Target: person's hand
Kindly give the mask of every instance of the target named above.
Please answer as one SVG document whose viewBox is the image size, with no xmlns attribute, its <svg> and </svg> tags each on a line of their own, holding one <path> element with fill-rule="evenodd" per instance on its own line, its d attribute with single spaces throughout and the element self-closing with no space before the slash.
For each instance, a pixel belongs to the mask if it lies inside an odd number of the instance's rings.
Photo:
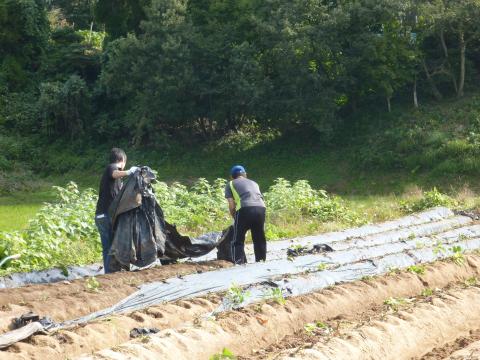
<svg viewBox="0 0 480 360">
<path fill-rule="evenodd" d="M 136 172 L 139 168 L 135 166 L 132 166 L 127 172 L 128 175 L 130 175 Z"/>
</svg>

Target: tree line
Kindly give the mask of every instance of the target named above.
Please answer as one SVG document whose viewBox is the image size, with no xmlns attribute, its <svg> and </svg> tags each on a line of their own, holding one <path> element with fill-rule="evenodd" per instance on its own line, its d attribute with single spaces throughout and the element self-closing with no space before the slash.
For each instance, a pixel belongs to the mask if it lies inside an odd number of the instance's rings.
<svg viewBox="0 0 480 360">
<path fill-rule="evenodd" d="M 38 133 L 47 138 L 111 140 L 126 139 L 136 144 L 153 144 L 168 137 L 210 139 L 252 122 L 284 130 L 307 126 L 323 134 L 333 133 L 345 118 L 354 118 L 357 112 L 374 107 L 389 112 L 395 104 L 408 102 L 417 107 L 426 101 L 462 96 L 478 87 L 480 64 L 480 0 L 0 0 L 0 128 L 25 134 Z"/>
</svg>

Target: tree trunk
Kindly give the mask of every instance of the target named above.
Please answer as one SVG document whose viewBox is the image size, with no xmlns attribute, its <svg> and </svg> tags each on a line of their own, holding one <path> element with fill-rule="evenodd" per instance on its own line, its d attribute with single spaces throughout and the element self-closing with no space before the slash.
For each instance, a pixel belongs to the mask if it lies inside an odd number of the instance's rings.
<svg viewBox="0 0 480 360">
<path fill-rule="evenodd" d="M 448 50 L 447 48 L 445 39 L 444 35 L 444 31 L 442 28 L 440 31 L 440 40 L 441 44 L 444 54 L 445 59 L 448 59 L 449 55 L 448 54 Z"/>
<path fill-rule="evenodd" d="M 460 73 L 458 89 L 457 94 L 458 97 L 462 97 L 464 95 L 465 73 L 465 66 L 466 48 L 466 44 L 463 30 L 461 30 L 459 34 L 460 57 Z"/>
<path fill-rule="evenodd" d="M 443 96 L 442 95 L 438 89 L 430 73 L 426 64 L 425 60 L 422 61 L 423 66 L 427 79 L 428 82 L 431 88 L 433 95 L 437 101 L 438 101 L 442 100 Z"/>
<path fill-rule="evenodd" d="M 419 107 L 418 101 L 417 86 L 417 77 L 415 74 L 413 89 L 413 93 L 414 107 L 417 108 Z"/>
<path fill-rule="evenodd" d="M 94 23 L 92 20 L 90 27 L 89 38 L 89 44 L 92 45 L 93 28 Z"/>
<path fill-rule="evenodd" d="M 445 61 L 447 65 L 448 69 L 446 70 L 448 71 L 452 81 L 452 83 L 454 87 L 455 92 L 458 94 L 458 87 L 456 78 L 454 73 L 451 68 L 449 60 L 448 48 L 447 47 L 444 34 L 443 28 L 440 32 L 440 40 L 442 48 L 444 53 Z"/>
<path fill-rule="evenodd" d="M 387 96 L 386 98 L 387 102 L 387 106 L 389 114 L 391 111 L 391 96 Z"/>
</svg>

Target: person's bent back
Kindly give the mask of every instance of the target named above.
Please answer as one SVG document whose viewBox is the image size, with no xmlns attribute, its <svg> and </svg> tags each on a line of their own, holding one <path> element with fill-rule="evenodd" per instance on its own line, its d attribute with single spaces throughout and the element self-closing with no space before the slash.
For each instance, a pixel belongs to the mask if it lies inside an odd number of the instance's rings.
<svg viewBox="0 0 480 360">
<path fill-rule="evenodd" d="M 255 259 L 257 262 L 266 260 L 266 240 L 264 228 L 266 208 L 263 196 L 257 183 L 247 178 L 246 172 L 243 166 L 237 165 L 231 169 L 231 180 L 227 185 L 225 189 L 225 196 L 228 202 L 230 213 L 234 219 L 234 232 L 232 244 L 232 261 L 237 264 L 241 264 L 246 263 L 246 259 L 244 247 L 246 232 L 251 229 L 252 238 L 254 246 Z"/>
</svg>

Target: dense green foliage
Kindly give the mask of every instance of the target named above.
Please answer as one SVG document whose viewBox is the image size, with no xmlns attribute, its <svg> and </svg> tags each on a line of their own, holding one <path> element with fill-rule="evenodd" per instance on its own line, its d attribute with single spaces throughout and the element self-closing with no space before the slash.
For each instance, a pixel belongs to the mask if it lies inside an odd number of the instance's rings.
<svg viewBox="0 0 480 360">
<path fill-rule="evenodd" d="M 85 264 L 98 261 L 101 255 L 101 247 L 99 237 L 94 222 L 94 213 L 97 196 L 92 189 L 80 191 L 75 183 L 70 183 L 64 188 L 56 186 L 57 202 L 44 205 L 30 222 L 25 230 L 10 232 L 0 232 L 0 260 L 8 255 L 21 254 L 20 258 L 4 265 L 5 271 L 25 271 L 35 269 L 44 269 L 52 267 L 64 267 L 75 264 Z M 289 226 L 309 219 L 318 222 L 338 221 L 349 225 L 356 220 L 351 211 L 344 207 L 340 199 L 329 196 L 325 191 L 312 189 L 307 181 L 298 181 L 292 185 L 284 179 L 278 179 L 264 196 L 269 210 L 267 217 L 267 233 L 271 241 L 286 235 Z M 217 179 L 212 185 L 204 179 L 200 179 L 190 188 L 176 182 L 169 186 L 163 182 L 155 185 L 158 200 L 164 211 L 168 221 L 177 225 L 181 231 L 196 234 L 225 229 L 231 222 L 224 197 L 225 180 Z"/>
<path fill-rule="evenodd" d="M 0 261 L 7 256 L 19 254 L 19 258 L 6 262 L 0 270 L 0 275 L 15 271 L 27 271 L 59 267 L 65 269 L 70 265 L 79 265 L 92 263 L 101 260 L 101 246 L 98 233 L 94 223 L 94 213 L 97 196 L 92 189 L 80 191 L 75 183 L 71 182 L 65 187 L 54 187 L 57 198 L 54 203 L 46 203 L 29 222 L 27 228 L 20 231 L 0 232 Z M 279 177 L 264 195 L 267 206 L 266 234 L 269 240 L 315 232 L 324 224 L 336 224 L 335 228 L 357 225 L 370 221 L 367 214 L 354 210 L 341 198 L 331 196 L 323 190 L 313 190 L 307 181 L 301 180 L 293 184 Z M 155 185 L 157 199 L 164 211 L 167 220 L 177 225 L 180 231 L 194 235 L 223 229 L 232 223 L 223 194 L 226 181 L 220 178 L 212 183 L 200 178 L 193 186 L 187 187 L 179 183 L 168 185 L 161 182 Z M 437 206 L 445 206 L 454 207 L 460 205 L 454 200 L 434 189 L 417 198 L 398 202 L 395 206 L 405 213 L 423 210 Z"/>
<path fill-rule="evenodd" d="M 191 143 L 219 137 L 255 122 L 261 126 L 284 131 L 301 128 L 315 129 L 321 139 L 332 139 L 368 107 L 391 111 L 393 102 L 412 102 L 417 106 L 432 98 L 440 99 L 453 95 L 461 96 L 478 83 L 480 28 L 477 21 L 480 11 L 480 0 L 357 0 L 326 1 L 320 0 L 126 0 L 119 2 L 108 0 L 1 0 L 0 5 L 0 132 L 36 136 L 37 144 L 64 141 L 84 149 L 99 142 L 116 143 L 120 142 L 162 149 L 173 140 Z"/>
<path fill-rule="evenodd" d="M 44 205 L 30 222 L 25 230 L 17 232 L 0 232 L 0 257 L 3 257 L 20 253 L 20 259 L 4 264 L 4 268 L 11 270 L 24 271 L 49 268 L 53 266 L 62 267 L 73 264 L 87 264 L 98 260 L 101 250 L 101 246 L 94 222 L 94 215 L 96 200 L 96 195 L 93 190 L 79 191 L 75 183 L 70 183 L 66 188 L 56 187 L 58 199 L 55 203 Z"/>
<path fill-rule="evenodd" d="M 433 105 L 410 112 L 395 113 L 388 119 L 392 121 L 374 131 L 369 131 L 357 139 L 359 143 L 355 157 L 359 168 L 386 170 L 406 170 L 412 173 L 428 171 L 432 178 L 450 177 L 464 175 L 478 175 L 480 171 L 480 96 L 476 94 L 460 101 L 450 102 L 440 105 Z"/>
</svg>

